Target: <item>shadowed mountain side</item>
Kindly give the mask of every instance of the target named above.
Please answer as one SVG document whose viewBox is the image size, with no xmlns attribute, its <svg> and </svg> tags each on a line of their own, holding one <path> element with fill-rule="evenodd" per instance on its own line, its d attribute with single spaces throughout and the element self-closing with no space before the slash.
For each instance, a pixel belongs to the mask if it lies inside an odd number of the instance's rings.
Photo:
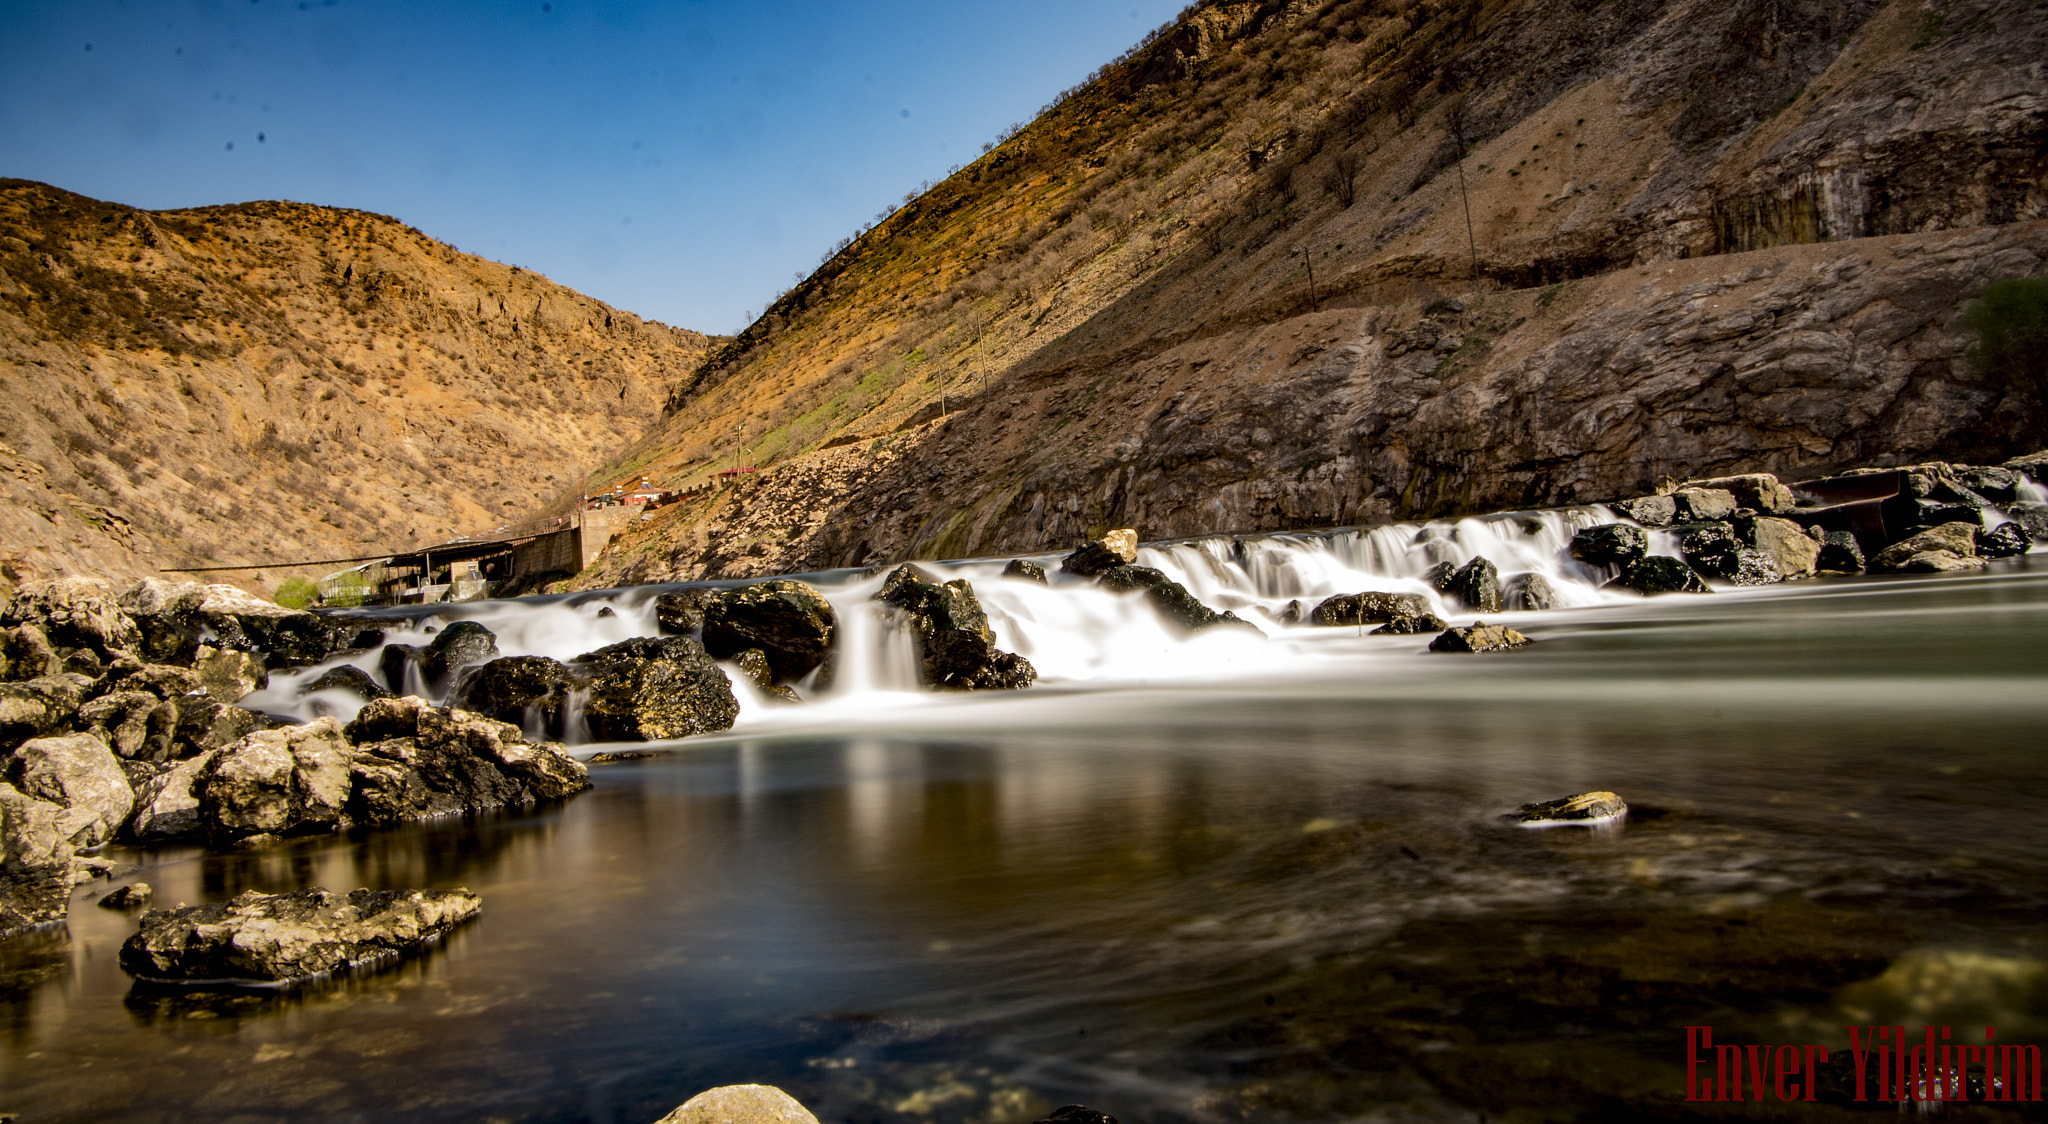
<svg viewBox="0 0 2048 1124">
<path fill-rule="evenodd" d="M 534 515 L 552 498 L 575 492 L 579 472 L 643 432 L 667 390 L 709 349 L 711 338 L 639 319 L 522 270 L 463 254 L 385 216 L 277 201 L 154 213 L 101 202 L 24 180 L 0 180 L 0 392 L 10 405 L 0 416 L 0 574 L 10 582 L 68 572 L 134 576 L 173 566 L 349 556 L 476 531 Z M 292 571 L 268 570 L 219 576 L 265 591 Z"/>
</svg>

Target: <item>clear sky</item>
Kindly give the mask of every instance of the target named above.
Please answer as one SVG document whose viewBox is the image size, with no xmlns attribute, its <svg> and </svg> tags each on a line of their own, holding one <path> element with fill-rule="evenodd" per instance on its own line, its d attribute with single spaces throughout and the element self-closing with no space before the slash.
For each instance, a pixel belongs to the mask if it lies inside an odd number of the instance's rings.
<svg viewBox="0 0 2048 1124">
<path fill-rule="evenodd" d="M 0 0 L 0 175 L 37 179 L 90 196 L 153 209 L 280 198 L 385 212 L 463 250 L 532 269 L 613 304 L 679 326 L 730 333 L 816 263 L 834 242 L 954 165 L 1175 14 L 1186 0 L 1039 0 L 1026 4 L 851 0 L 674 0 L 668 3 L 599 3 L 594 0 Z"/>
</svg>

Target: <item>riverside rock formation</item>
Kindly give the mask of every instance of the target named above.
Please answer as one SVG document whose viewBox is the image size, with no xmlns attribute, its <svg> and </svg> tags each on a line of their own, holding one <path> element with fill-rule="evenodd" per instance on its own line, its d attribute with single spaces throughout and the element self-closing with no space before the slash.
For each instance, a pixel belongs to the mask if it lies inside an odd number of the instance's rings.
<svg viewBox="0 0 2048 1124">
<path fill-rule="evenodd" d="M 139 979 L 155 983 L 201 983 L 294 984 L 385 964 L 415 953 L 453 927 L 475 917 L 481 910 L 481 898 L 467 890 L 353 891 L 344 895 L 317 888 L 293 893 L 269 895 L 250 890 L 224 903 L 148 912 L 120 950 L 120 966 Z"/>
<path fill-rule="evenodd" d="M 523 270 L 461 253 L 385 216 L 273 201 L 152 213 L 26 181 L 0 179 L 0 392 L 10 405 L 0 416 L 0 576 L 6 584 L 68 572 L 110 577 L 146 575 L 162 567 L 365 555 L 365 542 L 394 548 L 524 519 L 578 486 L 572 470 L 635 437 L 655 416 L 665 388 L 683 377 L 714 341 L 617 310 Z M 265 590 L 294 571 L 267 570 L 224 575 Z"/>
</svg>

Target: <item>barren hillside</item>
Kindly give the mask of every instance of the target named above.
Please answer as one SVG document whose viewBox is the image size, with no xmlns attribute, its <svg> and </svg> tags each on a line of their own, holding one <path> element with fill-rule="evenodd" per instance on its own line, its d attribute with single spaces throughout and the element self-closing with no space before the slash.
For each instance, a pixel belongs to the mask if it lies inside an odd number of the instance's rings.
<svg viewBox="0 0 2048 1124">
<path fill-rule="evenodd" d="M 709 348 L 709 337 L 636 318 L 523 270 L 463 254 L 387 217 L 276 201 L 155 213 L 97 201 L 29 181 L 0 181 L 0 453 L 7 492 L 0 508 L 0 573 L 10 582 L 66 570 L 123 576 L 170 567 L 344 557 L 477 531 L 538 514 L 585 470 L 644 431 L 668 391 Z M 265 569 L 207 576 L 265 590 L 294 571 Z"/>
</svg>

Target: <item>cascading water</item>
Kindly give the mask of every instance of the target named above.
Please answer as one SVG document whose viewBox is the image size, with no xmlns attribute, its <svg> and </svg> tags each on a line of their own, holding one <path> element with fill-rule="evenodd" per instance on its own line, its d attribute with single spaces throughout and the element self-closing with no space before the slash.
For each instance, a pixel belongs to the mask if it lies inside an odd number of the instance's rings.
<svg viewBox="0 0 2048 1124">
<path fill-rule="evenodd" d="M 1051 576 L 1049 586 L 1000 576 L 1007 559 L 918 563 L 940 578 L 970 580 L 1002 648 L 1026 656 L 1038 671 L 1040 687 L 1067 688 L 1172 684 L 1279 675 L 1335 659 L 1411 653 L 1421 642 L 1414 636 L 1363 636 L 1363 630 L 1289 628 L 1282 621 L 1291 601 L 1304 616 L 1325 597 L 1369 591 L 1418 594 L 1453 624 L 1476 619 L 1424 580 L 1431 566 L 1488 558 L 1505 584 L 1525 573 L 1547 580 L 1559 611 L 1640 602 L 1637 597 L 1600 588 L 1613 573 L 1571 559 L 1566 548 L 1575 531 L 1619 518 L 1606 507 L 1582 507 L 1317 532 L 1211 537 L 1140 548 L 1138 563 L 1163 571 L 1216 611 L 1231 611 L 1256 625 L 1264 638 L 1233 628 L 1183 636 L 1140 597 L 1113 593 L 1058 570 L 1059 554 L 1035 556 Z M 839 623 L 837 671 L 829 685 L 797 683 L 804 707 L 776 706 L 734 667 L 727 670 L 741 707 L 739 727 L 797 724 L 955 703 L 963 696 L 922 690 L 912 636 L 874 597 L 885 577 L 881 572 L 840 571 L 806 576 L 832 603 Z M 473 620 L 494 632 L 501 655 L 536 655 L 566 661 L 604 646 L 658 633 L 654 599 L 672 585 L 385 611 L 387 644 L 428 645 L 436 631 L 457 620 Z M 380 679 L 381 648 L 280 674 L 242 705 L 295 717 L 352 716 L 361 702 L 345 691 L 303 692 L 302 685 L 340 664 L 351 664 Z M 423 683 L 417 662 L 406 662 L 402 690 L 445 702 L 452 685 Z M 579 695 L 573 693 L 565 709 L 563 737 L 572 745 L 589 744 Z M 1677 554 L 1673 532 L 1652 530 L 1652 552 Z M 1513 620 L 1523 613 L 1486 614 Z"/>
</svg>

